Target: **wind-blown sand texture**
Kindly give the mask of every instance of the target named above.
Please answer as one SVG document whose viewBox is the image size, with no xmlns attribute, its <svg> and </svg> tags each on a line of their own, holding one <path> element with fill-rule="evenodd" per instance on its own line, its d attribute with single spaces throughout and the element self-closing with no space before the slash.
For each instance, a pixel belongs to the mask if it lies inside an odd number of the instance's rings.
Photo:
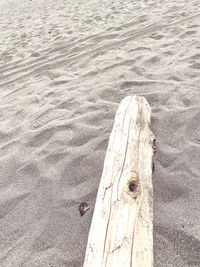
<svg viewBox="0 0 200 267">
<path fill-rule="evenodd" d="M 79 267 L 83 264 L 88 234 L 103 166 L 104 158 L 118 103 L 127 95 L 135 95 L 144 96 L 152 107 L 152 129 L 158 140 L 159 148 L 155 156 L 154 193 L 154 250 L 156 267 L 177 267 L 200 266 L 200 214 L 199 210 L 200 196 L 200 0 L 141 1 L 125 0 L 89 0 L 85 1 L 57 0 L 0 0 L 0 7 L 0 243 L 0 267 L 37 267 L 56 266 Z M 85 201 L 91 208 L 81 217 L 78 210 L 79 203 Z"/>
</svg>

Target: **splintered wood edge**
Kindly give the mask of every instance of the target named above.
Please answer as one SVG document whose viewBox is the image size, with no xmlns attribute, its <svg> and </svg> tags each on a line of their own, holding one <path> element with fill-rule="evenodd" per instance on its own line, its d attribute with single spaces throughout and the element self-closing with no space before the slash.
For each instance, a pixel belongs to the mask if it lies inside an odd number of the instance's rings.
<svg viewBox="0 0 200 267">
<path fill-rule="evenodd" d="M 84 267 L 114 267 L 121 266 L 148 267 L 153 266 L 153 202 L 152 179 L 152 158 L 154 150 L 155 138 L 149 127 L 151 110 L 149 104 L 143 97 L 133 96 L 129 96 L 122 100 L 117 111 L 113 128 L 110 137 L 103 170 L 96 201 L 93 217 L 90 229 L 85 257 Z"/>
</svg>

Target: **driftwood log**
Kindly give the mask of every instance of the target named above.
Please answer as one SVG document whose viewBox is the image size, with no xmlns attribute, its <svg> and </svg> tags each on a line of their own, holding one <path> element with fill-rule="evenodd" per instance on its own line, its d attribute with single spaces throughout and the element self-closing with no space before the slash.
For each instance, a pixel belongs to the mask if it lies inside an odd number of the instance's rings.
<svg viewBox="0 0 200 267">
<path fill-rule="evenodd" d="M 154 150 L 155 139 L 149 127 L 151 110 L 149 105 L 143 97 L 133 96 L 127 96 L 121 103 L 116 114 L 114 125 L 109 141 L 103 172 L 98 191 L 93 217 L 89 234 L 85 258 L 84 267 L 140 267 L 153 267 L 153 203 L 152 180 L 152 157 Z"/>
</svg>

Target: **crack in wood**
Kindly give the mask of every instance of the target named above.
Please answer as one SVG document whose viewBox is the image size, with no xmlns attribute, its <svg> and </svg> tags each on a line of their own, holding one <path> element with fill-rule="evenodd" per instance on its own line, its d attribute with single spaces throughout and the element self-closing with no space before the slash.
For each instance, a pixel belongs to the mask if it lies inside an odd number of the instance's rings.
<svg viewBox="0 0 200 267">
<path fill-rule="evenodd" d="M 111 183 L 111 184 L 106 187 L 105 186 L 103 198 L 104 200 L 107 190 L 110 189 L 113 185 L 113 183 Z"/>
<path fill-rule="evenodd" d="M 110 253 L 112 254 L 113 253 L 117 250 L 121 248 L 126 242 L 129 243 L 128 240 L 127 236 L 126 238 L 125 236 L 122 241 L 118 243 L 121 243 L 115 247 Z"/>
</svg>

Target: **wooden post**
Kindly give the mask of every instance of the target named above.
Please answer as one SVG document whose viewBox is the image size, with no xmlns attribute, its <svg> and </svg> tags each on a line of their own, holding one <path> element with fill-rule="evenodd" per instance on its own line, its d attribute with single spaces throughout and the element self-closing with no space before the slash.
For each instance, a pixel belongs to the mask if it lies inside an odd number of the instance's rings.
<svg viewBox="0 0 200 267">
<path fill-rule="evenodd" d="M 153 204 L 152 195 L 152 161 L 154 137 L 149 127 L 150 119 L 150 107 L 146 100 L 142 97 L 134 96 L 127 96 L 121 103 L 116 114 L 114 126 L 109 141 L 102 177 L 100 183 L 95 207 L 89 235 L 85 258 L 84 267 L 148 267 L 153 266 L 153 213 L 152 208 Z"/>
</svg>

